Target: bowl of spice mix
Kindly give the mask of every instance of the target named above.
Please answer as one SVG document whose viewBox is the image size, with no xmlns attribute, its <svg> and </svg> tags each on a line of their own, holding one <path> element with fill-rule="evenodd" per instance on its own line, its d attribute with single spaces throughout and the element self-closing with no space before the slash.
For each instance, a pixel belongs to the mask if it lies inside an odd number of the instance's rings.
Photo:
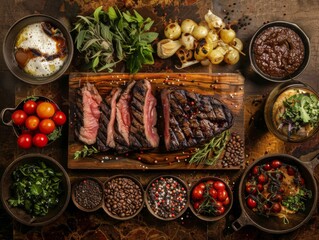
<svg viewBox="0 0 319 240">
<path fill-rule="evenodd" d="M 143 198 L 144 192 L 142 184 L 135 178 L 131 176 L 125 175 L 116 175 L 105 181 L 104 186 L 104 201 L 103 208 L 106 213 L 111 217 L 118 220 L 126 220 L 130 219 L 134 217 L 141 211 L 144 206 L 144 200 Z"/>
<path fill-rule="evenodd" d="M 189 197 L 188 196 L 188 189 L 186 184 L 179 178 L 175 176 L 160 176 L 150 181 L 145 192 L 145 202 L 148 209 L 151 214 L 157 218 L 162 220 L 167 221 L 173 220 L 179 218 L 186 210 L 188 206 Z"/>
<path fill-rule="evenodd" d="M 74 183 L 72 186 L 72 200 L 76 207 L 83 211 L 88 212 L 92 212 L 97 210 L 102 207 L 104 195 L 103 184 L 99 179 L 92 177 L 85 177 L 87 178 L 82 178 Z"/>
<path fill-rule="evenodd" d="M 262 77 L 267 80 L 275 82 L 281 82 L 288 81 L 295 78 L 301 74 L 308 65 L 310 56 L 310 41 L 305 32 L 296 24 L 284 21 L 273 21 L 261 26 L 252 37 L 249 48 L 249 52 L 251 65 L 254 71 Z"/>
</svg>

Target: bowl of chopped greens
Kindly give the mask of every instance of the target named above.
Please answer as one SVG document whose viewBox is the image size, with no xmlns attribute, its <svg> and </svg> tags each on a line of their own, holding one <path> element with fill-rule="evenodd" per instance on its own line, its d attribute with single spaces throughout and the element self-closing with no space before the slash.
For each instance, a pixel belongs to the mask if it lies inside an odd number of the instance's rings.
<svg viewBox="0 0 319 240">
<path fill-rule="evenodd" d="M 5 210 L 16 220 L 25 225 L 32 226 L 43 226 L 56 220 L 65 210 L 70 200 L 71 185 L 68 175 L 60 163 L 48 156 L 40 154 L 28 154 L 20 157 L 13 161 L 6 169 L 1 180 L 1 199 Z"/>
<path fill-rule="evenodd" d="M 286 83 L 282 83 L 272 90 L 268 97 L 265 105 L 264 114 L 266 124 L 270 132 L 280 139 L 287 142 L 303 142 L 310 139 L 312 137 L 319 131 L 319 96 L 317 92 L 305 83 L 295 80 Z"/>
</svg>

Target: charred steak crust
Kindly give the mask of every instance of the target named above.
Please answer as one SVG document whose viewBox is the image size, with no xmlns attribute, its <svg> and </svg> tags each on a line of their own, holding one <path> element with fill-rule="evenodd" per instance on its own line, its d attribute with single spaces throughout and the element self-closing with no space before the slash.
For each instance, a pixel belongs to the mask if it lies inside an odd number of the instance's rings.
<svg viewBox="0 0 319 240">
<path fill-rule="evenodd" d="M 230 110 L 220 101 L 212 96 L 208 96 L 182 90 L 172 89 L 163 89 L 161 95 L 161 99 L 163 107 L 164 125 L 164 138 L 165 146 L 167 151 L 174 151 L 197 145 L 207 141 L 232 126 L 233 122 L 233 116 Z"/>
</svg>

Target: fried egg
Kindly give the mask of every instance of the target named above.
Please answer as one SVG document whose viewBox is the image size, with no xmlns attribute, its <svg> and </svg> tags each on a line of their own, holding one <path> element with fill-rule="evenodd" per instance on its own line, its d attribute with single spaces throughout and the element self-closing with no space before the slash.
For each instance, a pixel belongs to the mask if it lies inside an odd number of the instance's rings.
<svg viewBox="0 0 319 240">
<path fill-rule="evenodd" d="M 65 40 L 62 33 L 57 29 L 51 26 L 50 24 L 42 22 L 38 22 L 27 26 L 19 33 L 15 46 L 16 52 L 16 60 L 19 66 L 27 73 L 33 76 L 40 77 L 50 76 L 59 70 L 63 65 L 66 59 L 66 49 Z"/>
</svg>

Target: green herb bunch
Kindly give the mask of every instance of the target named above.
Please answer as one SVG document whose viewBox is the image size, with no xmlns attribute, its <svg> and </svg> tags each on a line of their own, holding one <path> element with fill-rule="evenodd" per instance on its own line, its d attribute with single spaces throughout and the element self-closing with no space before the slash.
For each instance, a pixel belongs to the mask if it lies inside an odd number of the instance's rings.
<svg viewBox="0 0 319 240">
<path fill-rule="evenodd" d="M 53 169 L 46 166 L 44 162 L 40 162 L 36 164 L 25 164 L 20 166 L 12 173 L 13 183 L 11 187 L 12 196 L 8 201 L 11 206 L 23 208 L 25 211 L 34 216 L 44 216 L 48 213 L 49 209 L 55 207 L 59 202 L 59 198 L 62 193 L 62 188 L 61 184 L 62 180 L 62 173 L 54 171 Z"/>
<path fill-rule="evenodd" d="M 290 130 L 298 130 L 302 126 L 306 124 L 310 124 L 312 126 L 318 125 L 319 121 L 319 103 L 318 99 L 314 94 L 302 93 L 298 93 L 286 99 L 283 103 L 285 107 L 285 110 L 282 116 L 283 121 L 282 125 L 288 125 Z"/>
<path fill-rule="evenodd" d="M 151 43 L 158 37 L 158 33 L 149 31 L 154 22 L 149 18 L 144 19 L 136 10 L 133 10 L 134 14 L 132 14 L 128 11 L 122 12 L 116 7 L 109 7 L 107 12 L 103 11 L 101 6 L 94 11 L 93 16 L 78 16 L 79 20 L 75 24 L 74 30 L 77 34 L 75 39 L 76 47 L 80 52 L 85 53 L 84 57 L 87 64 L 95 71 L 100 71 L 107 70 L 111 73 L 116 64 L 122 61 L 126 61 L 126 67 L 130 73 L 136 73 L 141 69 L 144 64 L 154 64 L 153 51 L 154 53 Z"/>
</svg>

